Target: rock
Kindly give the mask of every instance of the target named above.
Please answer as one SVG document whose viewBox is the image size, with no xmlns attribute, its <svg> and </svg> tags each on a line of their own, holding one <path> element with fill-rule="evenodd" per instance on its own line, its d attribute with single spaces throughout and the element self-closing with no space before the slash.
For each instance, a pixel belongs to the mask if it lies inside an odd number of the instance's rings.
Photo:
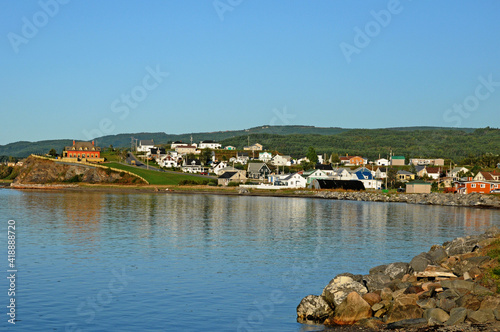
<svg viewBox="0 0 500 332">
<path fill-rule="evenodd" d="M 410 265 L 407 263 L 399 262 L 397 263 L 392 263 L 388 265 L 387 266 L 384 272 L 384 274 L 388 276 L 392 279 L 398 279 L 402 278 L 405 274 L 409 273 L 410 269 Z"/>
<path fill-rule="evenodd" d="M 474 295 L 481 296 L 485 296 L 493 294 L 493 292 L 489 289 L 482 286 L 478 284 L 475 284 L 473 289 L 472 292 Z"/>
<path fill-rule="evenodd" d="M 497 309 L 493 309 L 493 313 L 495 316 L 496 320 L 500 321 L 500 308 L 495 308 Z"/>
<path fill-rule="evenodd" d="M 488 309 L 484 309 L 486 310 L 469 311 L 467 318 L 474 323 L 481 323 L 494 322 L 496 319 L 492 309 Z"/>
<path fill-rule="evenodd" d="M 447 312 L 442 309 L 438 308 L 433 308 L 431 309 L 427 309 L 424 313 L 424 318 L 429 322 L 441 324 L 445 323 L 450 317 Z"/>
<path fill-rule="evenodd" d="M 391 323 L 386 326 L 386 329 L 397 329 L 414 328 L 423 327 L 427 325 L 427 320 L 424 318 L 418 318 L 414 319 L 407 319 L 398 321 Z"/>
<path fill-rule="evenodd" d="M 391 280 L 392 279 L 388 276 L 383 274 L 378 273 L 380 274 L 372 274 L 363 276 L 363 281 L 369 292 L 374 292 L 380 290 L 382 290 Z"/>
<path fill-rule="evenodd" d="M 345 272 L 347 273 L 342 273 L 336 276 L 336 277 L 343 276 L 347 276 L 351 278 L 355 281 L 363 284 L 363 276 L 361 275 L 355 275 L 351 273 Z"/>
<path fill-rule="evenodd" d="M 375 293 L 368 293 L 366 294 L 365 294 L 361 297 L 371 306 L 372 306 L 377 303 L 381 302 L 382 299 L 381 298 L 379 294 Z"/>
<path fill-rule="evenodd" d="M 404 294 L 416 294 L 420 293 L 424 291 L 422 287 L 418 286 L 409 286 L 409 287 L 405 289 Z"/>
<path fill-rule="evenodd" d="M 369 274 L 371 275 L 380 274 L 384 274 L 384 272 L 387 267 L 387 265 L 379 265 L 369 270 Z"/>
<path fill-rule="evenodd" d="M 485 235 L 491 238 L 492 237 L 498 237 L 496 236 L 500 235 L 500 228 L 496 226 L 493 226 L 486 230 Z"/>
<path fill-rule="evenodd" d="M 499 297 L 491 296 L 487 296 L 481 303 L 480 308 L 478 309 L 482 310 L 491 309 L 493 310 L 496 309 L 500 309 L 500 299 Z"/>
<path fill-rule="evenodd" d="M 394 299 L 392 308 L 388 311 L 386 323 L 390 323 L 402 320 L 420 318 L 422 319 L 423 311 L 416 303 L 418 299 L 416 295 L 402 295 Z"/>
<path fill-rule="evenodd" d="M 457 308 L 453 308 L 450 312 L 450 316 L 448 320 L 446 321 L 445 325 L 449 326 L 459 324 L 464 322 L 467 316 L 467 309 L 463 307 L 459 307 Z"/>
<path fill-rule="evenodd" d="M 431 309 L 436 307 L 436 300 L 432 298 L 428 298 L 426 299 L 418 300 L 417 303 L 418 306 L 425 310 L 427 309 Z"/>
<path fill-rule="evenodd" d="M 468 237 L 466 238 L 460 237 L 448 243 L 445 247 L 445 250 L 448 256 L 451 256 L 463 254 L 471 252 L 478 248 L 479 238 L 475 237 Z"/>
<path fill-rule="evenodd" d="M 481 304 L 481 303 L 474 295 L 470 294 L 466 294 L 457 299 L 456 302 L 457 306 L 465 308 L 469 310 L 475 311 L 479 309 Z"/>
<path fill-rule="evenodd" d="M 455 300 L 446 298 L 441 298 L 443 299 L 440 299 L 437 306 L 445 311 L 449 313 L 452 309 L 457 307 L 457 305 Z"/>
<path fill-rule="evenodd" d="M 357 292 L 354 291 L 349 293 L 345 299 L 335 310 L 333 318 L 333 323 L 340 325 L 349 325 L 363 319 L 369 318 L 372 316 L 372 312 L 371 307 Z"/>
<path fill-rule="evenodd" d="M 441 286 L 445 289 L 465 289 L 469 291 L 471 291 L 474 289 L 475 283 L 471 281 L 459 280 L 444 280 L 442 281 L 441 282 Z"/>
<path fill-rule="evenodd" d="M 393 292 L 388 288 L 384 288 L 383 290 L 382 288 L 380 295 L 383 301 L 392 301 L 393 297 Z"/>
<path fill-rule="evenodd" d="M 238 192 L 240 194 L 248 194 L 250 191 L 246 188 L 240 188 Z"/>
<path fill-rule="evenodd" d="M 439 266 L 434 266 L 430 265 L 425 268 L 425 270 L 420 272 L 416 272 L 415 275 L 418 278 L 453 278 L 457 277 L 457 276 L 447 269 Z"/>
<path fill-rule="evenodd" d="M 452 289 L 448 289 L 438 294 L 437 297 L 439 300 L 444 299 L 450 299 L 455 300 L 459 298 L 460 298 L 461 294 L 456 290 Z"/>
<path fill-rule="evenodd" d="M 385 306 L 385 304 L 381 302 L 379 302 L 371 306 L 372 311 L 376 312 L 384 308 Z"/>
<path fill-rule="evenodd" d="M 329 305 L 324 299 L 323 297 L 314 295 L 308 295 L 301 301 L 297 308 L 297 316 L 301 319 L 322 322 L 328 317 L 334 313 L 333 309 Z"/>
<path fill-rule="evenodd" d="M 487 256 L 481 256 L 477 257 L 469 257 L 458 263 L 453 267 L 453 272 L 458 275 L 461 276 L 470 271 L 478 267 L 491 260 L 491 258 Z"/>
<path fill-rule="evenodd" d="M 414 272 L 421 272 L 425 270 L 428 265 L 431 264 L 432 261 L 427 253 L 421 253 L 413 258 L 410 262 L 410 265 Z"/>
<path fill-rule="evenodd" d="M 356 325 L 373 330 L 379 330 L 385 325 L 383 321 L 381 319 L 371 317 L 373 318 L 363 319 L 361 320 L 356 323 Z"/>
<path fill-rule="evenodd" d="M 445 249 L 441 246 L 433 246 L 429 252 L 428 251 L 428 256 L 430 259 L 432 263 L 430 264 L 438 265 L 445 260 L 448 256 Z"/>
<path fill-rule="evenodd" d="M 354 291 L 361 295 L 368 293 L 366 287 L 360 283 L 355 281 L 351 277 L 345 276 L 340 276 L 331 280 L 329 284 L 324 288 L 322 295 L 329 304 L 334 308 L 341 304 L 348 294 Z"/>
</svg>

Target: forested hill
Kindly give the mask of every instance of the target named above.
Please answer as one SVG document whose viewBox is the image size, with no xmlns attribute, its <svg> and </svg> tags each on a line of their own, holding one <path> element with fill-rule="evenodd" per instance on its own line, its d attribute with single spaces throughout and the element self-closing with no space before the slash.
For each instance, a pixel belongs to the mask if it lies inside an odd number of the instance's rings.
<svg viewBox="0 0 500 332">
<path fill-rule="evenodd" d="M 132 136 L 137 139 L 153 139 L 156 144 L 169 144 L 173 141 L 180 141 L 189 142 L 192 136 L 194 143 L 203 140 L 212 140 L 217 141 L 224 145 L 233 145 L 240 149 L 248 143 L 262 143 L 265 149 L 278 151 L 284 154 L 289 154 L 295 157 L 304 156 L 310 146 L 314 147 L 318 153 L 331 153 L 355 155 L 361 155 L 370 159 L 387 156 L 392 148 L 394 154 L 408 157 L 449 158 L 457 162 L 470 155 L 481 155 L 487 153 L 500 154 L 500 130 L 487 128 L 482 129 L 460 128 L 414 127 L 378 129 L 361 129 L 321 128 L 309 126 L 263 126 L 243 130 L 200 133 L 190 133 L 178 135 L 171 135 L 164 133 L 136 133 L 113 135 L 96 138 L 97 144 L 102 147 L 107 147 L 111 145 L 122 148 L 130 146 Z M 64 147 L 71 144 L 72 139 L 66 140 L 51 140 L 35 142 L 18 142 L 0 146 L 0 156 L 6 156 L 25 157 L 32 153 L 46 153 L 53 147 L 59 154 Z"/>
<path fill-rule="evenodd" d="M 250 143 L 260 142 L 266 149 L 279 151 L 284 154 L 289 154 L 294 157 L 305 156 L 309 147 L 313 146 L 318 154 L 329 153 L 336 153 L 340 155 L 359 155 L 373 160 L 379 157 L 387 158 L 391 150 L 396 155 L 403 155 L 407 158 L 419 157 L 430 158 L 445 158 L 458 162 L 470 155 L 479 156 L 487 153 L 500 154 L 500 130 L 487 128 L 470 131 L 451 129 L 400 130 L 390 129 L 354 129 L 334 135 L 294 135 L 255 134 L 250 136 Z M 248 136 L 234 137 L 221 141 L 222 145 L 232 145 L 239 148 L 247 144 Z"/>
</svg>

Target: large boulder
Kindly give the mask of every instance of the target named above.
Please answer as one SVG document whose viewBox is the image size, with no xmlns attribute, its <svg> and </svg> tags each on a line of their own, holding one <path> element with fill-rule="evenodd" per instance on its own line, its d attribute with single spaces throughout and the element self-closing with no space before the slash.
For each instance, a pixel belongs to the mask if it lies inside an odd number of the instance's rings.
<svg viewBox="0 0 500 332">
<path fill-rule="evenodd" d="M 353 324 L 358 321 L 364 319 L 370 318 L 372 314 L 371 306 L 356 292 L 351 292 L 340 305 L 336 308 L 335 313 L 333 317 L 333 323 L 340 325 L 348 325 Z"/>
<path fill-rule="evenodd" d="M 427 253 L 421 253 L 413 258 L 410 262 L 410 265 L 414 272 L 421 272 L 425 270 L 426 269 L 428 265 L 432 263 L 432 259 L 431 259 L 429 254 Z"/>
<path fill-rule="evenodd" d="M 449 319 L 446 321 L 445 325 L 454 325 L 459 324 L 464 322 L 467 316 L 467 314 L 468 310 L 466 308 L 462 307 L 458 307 L 451 310 Z"/>
<path fill-rule="evenodd" d="M 413 294 L 407 295 L 402 295 L 394 299 L 392 307 L 387 314 L 387 318 L 386 323 L 391 323 L 403 320 L 422 318 L 424 311 L 417 304 L 418 296 Z"/>
<path fill-rule="evenodd" d="M 431 309 L 427 309 L 424 313 L 424 317 L 427 321 L 429 325 L 440 325 L 446 322 L 450 317 L 448 313 L 442 309 L 438 308 L 433 308 Z"/>
<path fill-rule="evenodd" d="M 392 279 L 399 279 L 403 277 L 406 274 L 410 272 L 410 266 L 408 263 L 399 262 L 395 263 L 388 264 L 384 271 L 384 274 L 388 276 Z"/>
<path fill-rule="evenodd" d="M 448 258 L 448 255 L 445 249 L 441 246 L 433 246 L 429 252 L 428 251 L 428 255 L 433 265 L 438 265 L 446 259 Z"/>
<path fill-rule="evenodd" d="M 352 292 L 356 292 L 362 296 L 368 292 L 367 288 L 362 284 L 354 280 L 350 277 L 346 276 L 338 276 L 330 281 L 330 282 L 324 289 L 322 295 L 329 304 L 334 308 L 341 304 L 348 295 L 348 294 Z"/>
<path fill-rule="evenodd" d="M 496 319 L 492 309 L 487 309 L 481 310 L 482 309 L 475 311 L 469 311 L 467 317 L 471 322 L 476 323 L 483 323 L 494 322 Z"/>
<path fill-rule="evenodd" d="M 363 281 L 367 288 L 369 292 L 371 292 L 380 291 L 385 288 L 387 284 L 391 282 L 391 278 L 388 276 L 384 274 L 379 273 L 377 274 L 371 274 L 363 276 Z"/>
<path fill-rule="evenodd" d="M 333 314 L 333 310 L 323 297 L 314 295 L 308 295 L 301 301 L 297 308 L 297 315 L 299 319 L 305 320 L 309 320 L 313 321 L 322 322 L 331 315 Z"/>
<path fill-rule="evenodd" d="M 472 237 L 461 237 L 457 238 L 450 242 L 446 243 L 444 247 L 447 255 L 451 256 L 463 254 L 471 252 L 479 248 L 478 245 L 480 238 L 478 237 Z"/>
</svg>

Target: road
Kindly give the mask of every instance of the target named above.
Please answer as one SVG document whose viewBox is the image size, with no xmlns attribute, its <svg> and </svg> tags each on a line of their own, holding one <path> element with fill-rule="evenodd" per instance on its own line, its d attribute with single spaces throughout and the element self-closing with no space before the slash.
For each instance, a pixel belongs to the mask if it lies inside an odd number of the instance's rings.
<svg viewBox="0 0 500 332">
<path fill-rule="evenodd" d="M 180 172 L 166 170 L 150 165 L 148 166 L 138 159 L 132 153 L 128 153 L 126 160 L 126 161 L 129 167 L 130 166 L 135 167 L 131 163 L 131 161 L 135 161 L 136 165 L 135 166 L 144 169 L 148 169 L 153 171 L 164 172 L 164 173 L 177 174 L 177 176 Z M 217 177 L 213 176 L 196 174 L 194 173 L 181 173 L 181 174 L 188 174 L 195 177 L 199 177 L 205 179 L 217 179 Z"/>
</svg>

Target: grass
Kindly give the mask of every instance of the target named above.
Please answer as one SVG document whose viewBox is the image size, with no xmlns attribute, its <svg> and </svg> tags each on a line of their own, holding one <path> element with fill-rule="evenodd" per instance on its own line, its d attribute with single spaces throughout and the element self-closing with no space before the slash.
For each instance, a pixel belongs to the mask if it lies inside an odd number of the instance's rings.
<svg viewBox="0 0 500 332">
<path fill-rule="evenodd" d="M 493 286 L 490 288 L 496 288 L 496 292 L 500 294 L 500 265 L 499 267 L 500 259 L 500 239 L 498 239 L 490 245 L 486 247 L 488 256 L 494 259 L 492 265 L 486 272 L 483 278 L 483 282 L 489 286 Z"/>
<path fill-rule="evenodd" d="M 140 176 L 147 180 L 150 184 L 155 185 L 178 185 L 181 180 L 187 180 L 202 181 L 203 178 L 193 176 L 185 174 L 180 173 L 178 174 L 166 173 L 144 169 L 112 162 L 102 164 L 103 166 L 107 166 L 131 172 Z"/>
<path fill-rule="evenodd" d="M 115 152 L 117 151 L 111 151 L 107 150 L 107 151 L 101 153 L 101 157 L 104 158 L 106 158 L 106 161 L 111 162 L 118 162 L 121 160 L 120 156 Z"/>
</svg>

